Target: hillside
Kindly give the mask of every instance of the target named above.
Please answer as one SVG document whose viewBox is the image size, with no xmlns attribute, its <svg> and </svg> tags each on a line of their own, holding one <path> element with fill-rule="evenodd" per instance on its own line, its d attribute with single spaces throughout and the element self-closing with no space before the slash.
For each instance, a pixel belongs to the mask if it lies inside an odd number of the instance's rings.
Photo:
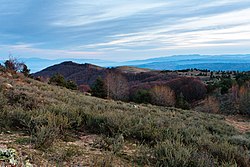
<svg viewBox="0 0 250 167">
<path fill-rule="evenodd" d="M 168 87 L 174 91 L 173 100 L 177 99 L 180 95 L 184 96 L 184 100 L 185 100 L 191 103 L 204 98 L 207 91 L 206 85 L 202 83 L 201 79 L 197 77 L 187 76 L 183 76 L 174 71 L 172 72 L 166 72 L 146 69 L 133 67 L 129 66 L 123 66 L 112 68 L 105 68 L 89 64 L 79 64 L 72 62 L 63 62 L 63 63 L 52 66 L 32 75 L 35 77 L 47 78 L 52 76 L 56 74 L 60 74 L 67 80 L 71 80 L 75 82 L 81 90 L 81 87 L 93 87 L 99 77 L 103 81 L 105 86 L 106 92 L 109 92 L 109 97 L 115 100 L 130 101 L 138 102 L 138 100 L 135 100 L 142 90 L 146 90 L 148 91 L 157 86 Z M 174 101 L 171 106 L 175 105 Z M 139 97 L 139 101 L 143 98 Z"/>
<path fill-rule="evenodd" d="M 41 76 L 45 78 L 50 77 L 58 73 L 64 76 L 67 80 L 71 80 L 75 81 L 78 85 L 85 84 L 92 85 L 98 76 L 104 76 L 106 72 L 106 68 L 104 68 L 90 64 L 78 64 L 71 61 L 67 61 L 69 62 L 65 62 L 55 65 L 51 66 L 41 71 L 34 74 L 32 74 L 36 77 Z"/>
<path fill-rule="evenodd" d="M 70 62 L 65 62 L 48 67 L 39 72 L 32 74 L 35 77 L 40 77 L 47 78 L 52 76 L 58 73 L 62 75 L 63 75 L 66 80 L 71 80 L 75 81 L 78 85 L 93 85 L 93 84 L 98 77 L 104 78 L 109 74 L 111 73 L 116 75 L 120 75 L 120 74 L 125 77 L 128 82 L 133 85 L 140 83 L 148 82 L 153 81 L 166 81 L 178 77 L 175 73 L 171 74 L 165 74 L 160 72 L 142 68 L 138 68 L 130 66 L 121 66 L 113 68 L 106 68 L 90 64 L 80 64 L 69 61 Z"/>
<path fill-rule="evenodd" d="M 1 132 L 0 139 L 0 148 L 13 148 L 17 151 L 16 158 L 20 164 L 28 161 L 32 164 L 40 166 L 152 166 L 240 166 L 245 167 L 249 166 L 249 158 L 250 142 L 249 129 L 242 131 L 235 129 L 227 118 L 223 116 L 196 112 L 193 111 L 149 105 L 140 105 L 132 103 L 126 103 L 118 101 L 107 100 L 86 96 L 76 91 L 71 91 L 64 88 L 50 85 L 24 77 L 20 74 L 0 73 L 0 127 Z M 98 68 L 93 70 L 103 70 Z"/>
</svg>

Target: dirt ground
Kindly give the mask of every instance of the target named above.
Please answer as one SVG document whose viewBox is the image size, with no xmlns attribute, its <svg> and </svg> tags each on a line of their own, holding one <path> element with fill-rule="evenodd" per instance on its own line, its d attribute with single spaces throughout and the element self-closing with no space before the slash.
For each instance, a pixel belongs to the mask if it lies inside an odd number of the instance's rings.
<svg viewBox="0 0 250 167">
<path fill-rule="evenodd" d="M 239 132 L 243 133 L 250 132 L 250 118 L 245 117 L 238 115 L 234 115 L 230 116 L 226 116 L 226 123 L 235 127 L 235 130 L 236 128 Z"/>
</svg>

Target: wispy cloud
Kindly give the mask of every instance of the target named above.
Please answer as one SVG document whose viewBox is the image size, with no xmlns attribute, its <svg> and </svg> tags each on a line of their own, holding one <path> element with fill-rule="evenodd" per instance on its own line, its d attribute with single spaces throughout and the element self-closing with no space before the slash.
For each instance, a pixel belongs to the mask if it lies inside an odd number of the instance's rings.
<svg viewBox="0 0 250 167">
<path fill-rule="evenodd" d="M 0 45 L 0 54 L 3 55 L 1 58 L 4 59 L 8 58 L 9 54 L 10 54 L 17 58 L 28 58 L 37 57 L 50 59 L 61 58 L 92 58 L 93 56 L 98 57 L 102 56 L 102 52 L 98 52 L 72 51 L 68 50 L 50 49 L 42 49 L 33 47 L 36 45 L 32 44 L 17 44 L 15 45 Z"/>
<path fill-rule="evenodd" d="M 56 19 L 52 24 L 52 25 L 66 27 L 79 26 L 83 26 L 87 24 L 92 24 L 94 23 L 108 21 L 117 19 L 131 16 L 140 13 L 167 5 L 167 3 L 165 3 L 145 2 L 136 0 L 131 3 L 129 3 L 125 1 L 121 1 L 117 2 L 104 0 L 105 1 L 98 1 L 100 2 L 104 2 L 99 4 L 99 3 L 95 1 L 91 2 L 76 1 L 63 3 L 64 9 L 63 7 L 61 12 L 57 13 L 55 17 Z M 64 12 L 67 11 L 67 13 Z M 69 7 L 72 6 L 71 8 Z"/>
<path fill-rule="evenodd" d="M 197 0 L 170 1 L 160 0 L 121 0 L 117 1 L 111 0 L 100 0 L 90 1 L 74 0 L 68 1 L 52 0 L 38 0 L 34 1 L 28 0 L 21 1 L 17 0 L 0 0 L 0 44 L 1 54 L 6 54 L 7 50 L 21 56 L 39 56 L 49 58 L 72 57 L 87 57 L 109 59 L 127 59 L 142 58 L 150 55 L 154 56 L 184 53 L 188 54 L 193 52 L 202 53 L 212 53 L 216 51 L 217 53 L 232 52 L 236 51 L 240 53 L 250 52 L 250 11 L 250 0 L 205 0 L 201 1 Z"/>
<path fill-rule="evenodd" d="M 185 47 L 193 48 L 201 46 L 207 46 L 236 45 L 236 46 L 250 43 L 250 18 L 244 16 L 250 15 L 250 8 L 243 10 L 219 14 L 210 16 L 202 17 L 195 17 L 183 19 L 179 24 L 161 26 L 157 27 L 151 27 L 143 32 L 132 33 L 124 34 L 119 34 L 109 37 L 110 41 L 101 43 L 93 44 L 85 46 L 87 48 L 91 48 L 116 46 L 123 47 L 125 46 L 135 48 L 133 47 L 146 45 L 153 46 L 158 45 L 159 49 L 165 48 L 168 49 L 176 47 L 176 48 Z M 224 43 L 218 41 L 228 41 Z"/>
</svg>

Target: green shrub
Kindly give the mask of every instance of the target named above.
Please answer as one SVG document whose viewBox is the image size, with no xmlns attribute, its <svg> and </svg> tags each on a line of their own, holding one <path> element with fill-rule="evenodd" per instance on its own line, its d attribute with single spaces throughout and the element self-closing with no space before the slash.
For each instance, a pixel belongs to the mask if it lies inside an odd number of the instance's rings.
<svg viewBox="0 0 250 167">
<path fill-rule="evenodd" d="M 65 87 L 72 90 L 77 90 L 77 84 L 74 82 L 70 80 L 69 80 L 67 81 L 66 82 L 66 86 Z"/>
<path fill-rule="evenodd" d="M 34 144 L 36 149 L 37 148 L 47 148 L 51 146 L 59 134 L 59 129 L 54 127 L 41 125 L 42 126 L 37 126 L 32 134 L 32 141 Z"/>
<path fill-rule="evenodd" d="M 63 75 L 56 73 L 58 74 L 53 75 L 49 80 L 49 84 L 60 86 L 65 87 L 68 89 L 75 90 L 77 90 L 77 86 L 75 82 L 70 80 L 66 81 L 64 77 L 63 76 Z"/>
<path fill-rule="evenodd" d="M 16 90 L 9 90 L 6 94 L 7 100 L 8 98 L 8 103 L 13 106 L 13 105 L 22 107 L 22 108 L 30 110 L 34 109 L 38 107 L 38 102 L 36 98 L 34 96 L 30 95 L 27 94 Z"/>
<path fill-rule="evenodd" d="M 179 167 L 192 166 L 192 154 L 197 150 L 191 147 L 188 147 L 184 145 L 179 141 L 172 142 L 167 140 L 167 141 L 159 143 L 156 145 L 153 151 L 153 155 L 155 158 L 156 166 L 172 166 Z"/>
</svg>

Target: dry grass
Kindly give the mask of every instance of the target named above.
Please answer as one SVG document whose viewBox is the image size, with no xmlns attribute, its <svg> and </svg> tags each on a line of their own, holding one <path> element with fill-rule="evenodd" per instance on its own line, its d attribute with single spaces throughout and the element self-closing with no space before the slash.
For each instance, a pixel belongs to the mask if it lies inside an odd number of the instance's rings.
<svg viewBox="0 0 250 167">
<path fill-rule="evenodd" d="M 226 123 L 228 123 L 230 125 L 234 126 L 236 130 L 237 129 L 239 132 L 243 133 L 250 132 L 250 120 L 249 118 L 237 115 L 233 116 L 227 116 L 226 119 Z"/>
</svg>

